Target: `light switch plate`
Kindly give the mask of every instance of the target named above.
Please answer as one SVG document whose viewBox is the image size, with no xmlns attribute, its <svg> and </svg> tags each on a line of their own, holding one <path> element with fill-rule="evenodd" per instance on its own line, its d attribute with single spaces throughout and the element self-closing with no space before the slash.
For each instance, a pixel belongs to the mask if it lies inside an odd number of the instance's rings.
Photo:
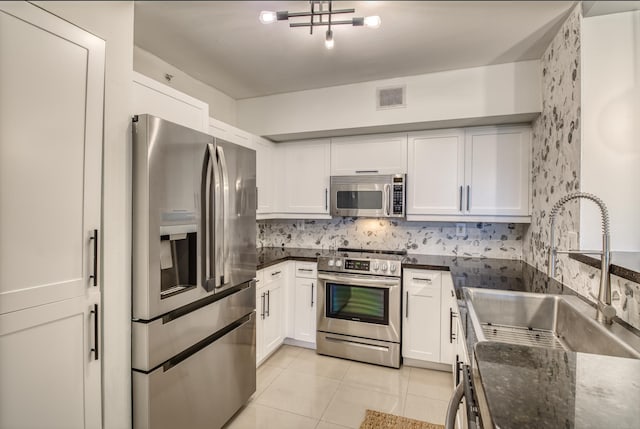
<svg viewBox="0 0 640 429">
<path fill-rule="evenodd" d="M 578 233 L 575 231 L 570 231 L 567 233 L 568 245 L 568 249 L 572 250 L 576 250 L 579 248 L 578 241 Z"/>
<path fill-rule="evenodd" d="M 456 223 L 456 237 L 462 237 L 466 236 L 466 224 L 464 223 Z"/>
</svg>

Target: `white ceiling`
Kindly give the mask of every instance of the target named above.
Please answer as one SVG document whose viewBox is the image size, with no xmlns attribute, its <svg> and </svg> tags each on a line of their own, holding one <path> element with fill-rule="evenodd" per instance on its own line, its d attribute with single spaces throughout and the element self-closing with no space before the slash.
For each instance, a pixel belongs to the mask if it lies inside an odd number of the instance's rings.
<svg viewBox="0 0 640 429">
<path fill-rule="evenodd" d="M 299 12 L 310 10 L 308 1 L 135 1 L 135 44 L 200 80 L 237 99 L 366 81 L 540 58 L 574 2 L 566 1 L 333 1 L 334 9 L 356 8 L 356 15 L 345 15 L 343 19 L 353 16 L 380 15 L 382 22 L 380 29 L 346 26 L 334 26 L 335 49 L 325 49 L 323 28 L 317 29 L 310 36 L 308 28 L 290 28 L 286 22 L 278 22 L 268 25 L 261 24 L 258 19 L 260 10 Z"/>
</svg>

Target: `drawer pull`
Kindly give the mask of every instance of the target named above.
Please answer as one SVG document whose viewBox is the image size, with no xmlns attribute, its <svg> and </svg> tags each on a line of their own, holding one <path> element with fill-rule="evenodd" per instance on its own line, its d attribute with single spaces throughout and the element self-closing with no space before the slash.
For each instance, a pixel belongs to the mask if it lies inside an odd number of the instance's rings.
<svg viewBox="0 0 640 429">
<path fill-rule="evenodd" d="M 271 273 L 271 276 L 275 276 L 281 274 L 281 271 L 278 271 Z"/>
<path fill-rule="evenodd" d="M 432 279 L 428 278 L 421 278 L 413 277 L 412 280 L 417 281 L 424 281 L 428 283 L 432 283 Z"/>
</svg>

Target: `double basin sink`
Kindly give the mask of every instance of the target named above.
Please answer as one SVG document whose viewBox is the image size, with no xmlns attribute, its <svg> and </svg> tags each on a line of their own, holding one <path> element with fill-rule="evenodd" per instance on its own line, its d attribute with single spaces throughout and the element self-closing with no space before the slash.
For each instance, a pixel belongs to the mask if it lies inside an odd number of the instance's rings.
<svg viewBox="0 0 640 429">
<path fill-rule="evenodd" d="M 611 325 L 602 325 L 595 320 L 596 310 L 576 296 L 564 295 L 552 295 L 471 288 L 464 288 L 464 293 L 467 303 L 469 317 L 473 325 L 478 341 L 492 341 L 536 347 L 560 349 L 567 351 L 640 359 L 640 337 L 615 322 Z"/>
</svg>

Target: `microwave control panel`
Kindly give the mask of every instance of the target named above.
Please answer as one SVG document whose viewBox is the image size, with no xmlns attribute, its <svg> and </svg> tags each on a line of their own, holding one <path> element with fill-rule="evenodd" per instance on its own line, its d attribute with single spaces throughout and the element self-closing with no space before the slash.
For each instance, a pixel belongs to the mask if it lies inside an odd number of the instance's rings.
<svg viewBox="0 0 640 429">
<path fill-rule="evenodd" d="M 393 176 L 392 193 L 392 211 L 393 215 L 404 215 L 404 202 L 405 198 L 404 181 L 404 176 Z"/>
</svg>

